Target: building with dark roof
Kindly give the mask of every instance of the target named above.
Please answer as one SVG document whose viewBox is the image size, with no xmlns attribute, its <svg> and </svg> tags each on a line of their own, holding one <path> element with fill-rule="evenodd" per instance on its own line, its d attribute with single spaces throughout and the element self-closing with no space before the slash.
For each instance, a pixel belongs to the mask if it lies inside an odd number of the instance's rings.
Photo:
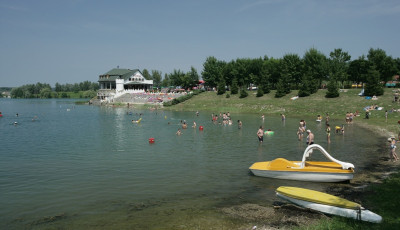
<svg viewBox="0 0 400 230">
<path fill-rule="evenodd" d="M 109 101 L 115 98 L 117 98 L 127 93 L 142 93 L 147 91 L 152 90 L 153 84 L 153 80 L 149 80 L 145 79 L 142 73 L 137 69 L 129 70 L 131 69 L 126 69 L 114 68 L 106 73 L 99 76 L 99 80 L 98 80 L 100 88 L 97 95 L 99 100 L 105 100 Z"/>
</svg>

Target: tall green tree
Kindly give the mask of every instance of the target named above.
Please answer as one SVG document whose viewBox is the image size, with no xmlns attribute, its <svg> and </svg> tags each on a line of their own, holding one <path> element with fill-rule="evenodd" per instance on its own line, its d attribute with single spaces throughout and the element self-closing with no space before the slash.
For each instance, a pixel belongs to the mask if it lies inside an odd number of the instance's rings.
<svg viewBox="0 0 400 230">
<path fill-rule="evenodd" d="M 199 74 L 198 74 L 196 69 L 192 66 L 191 65 L 191 69 L 190 71 L 186 73 L 188 83 L 188 87 L 190 88 L 194 87 L 198 84 L 199 80 Z"/>
<path fill-rule="evenodd" d="M 168 75 L 169 74 L 165 74 L 163 79 L 161 83 L 162 88 L 163 87 L 167 87 L 171 86 L 170 79 Z"/>
<path fill-rule="evenodd" d="M 298 96 L 300 97 L 304 97 L 309 96 L 311 95 L 313 90 L 315 90 L 317 82 L 318 82 L 313 79 L 311 75 L 305 74 L 304 73 L 302 80 L 302 82 L 299 89 Z"/>
<path fill-rule="evenodd" d="M 173 72 L 174 73 L 169 74 L 169 78 L 172 85 L 175 86 L 182 86 L 184 83 L 184 79 L 185 73 L 183 71 L 174 69 Z"/>
<path fill-rule="evenodd" d="M 231 93 L 232 95 L 234 94 L 238 94 L 239 90 L 239 88 L 238 83 L 236 78 L 234 78 L 232 82 L 232 84 L 230 88 L 231 89 Z"/>
<path fill-rule="evenodd" d="M 314 48 L 310 48 L 305 54 L 303 59 L 304 61 L 304 68 L 305 66 L 304 73 L 309 76 L 310 76 L 312 81 L 316 81 L 318 83 L 316 84 L 310 84 L 310 90 L 309 88 L 311 94 L 316 93 L 319 88 L 323 80 L 327 79 L 327 59 L 325 55 L 316 49 Z"/>
<path fill-rule="evenodd" d="M 270 65 L 266 56 L 264 59 L 260 73 L 260 81 L 255 84 L 259 85 L 257 86 L 262 89 L 264 94 L 268 94 L 269 93 L 271 88 L 270 83 L 270 75 L 271 77 L 270 69 Z"/>
<path fill-rule="evenodd" d="M 217 60 L 216 58 L 211 56 L 212 57 L 208 57 L 203 65 L 202 77 L 205 82 L 205 85 L 211 87 L 216 87 L 218 83 L 221 79 L 223 76 L 223 70 L 226 63 L 222 61 Z"/>
<path fill-rule="evenodd" d="M 286 90 L 287 84 L 284 79 L 280 79 L 277 84 L 276 87 L 276 89 L 275 98 L 279 98 L 285 96 L 286 94 Z"/>
<path fill-rule="evenodd" d="M 17 88 L 12 88 L 11 93 L 10 91 L 10 96 L 13 98 L 23 98 L 24 96 L 24 92 L 22 88 L 20 87 L 15 87 Z"/>
<path fill-rule="evenodd" d="M 376 70 L 374 65 L 372 65 L 368 72 L 364 94 L 366 96 L 379 96 L 383 95 L 384 92 L 382 84 L 380 82 L 380 76 L 379 71 Z"/>
<path fill-rule="evenodd" d="M 281 76 L 286 78 L 286 80 L 289 86 L 293 84 L 297 89 L 301 82 L 302 76 L 302 70 L 303 64 L 301 58 L 296 54 L 285 54 L 281 61 Z"/>
<path fill-rule="evenodd" d="M 152 74 L 151 74 L 153 78 L 153 85 L 158 88 L 161 87 L 161 81 L 162 75 L 161 71 L 153 70 L 152 69 Z"/>
<path fill-rule="evenodd" d="M 372 63 L 371 64 L 375 66 L 376 70 L 379 72 L 380 76 L 380 80 L 386 83 L 388 81 L 392 80 L 393 76 L 398 73 L 398 70 L 396 61 L 391 56 L 387 56 L 385 51 L 381 49 L 375 49 L 371 48 L 368 53 L 367 58 L 368 56 L 368 61 Z"/>
<path fill-rule="evenodd" d="M 357 83 L 366 82 L 366 77 L 369 69 L 370 64 L 371 63 L 366 60 L 364 54 L 357 59 L 350 62 L 348 70 L 348 79 L 353 82 Z"/>
<path fill-rule="evenodd" d="M 226 88 L 224 87 L 226 87 L 226 83 L 224 79 L 225 78 L 221 78 L 219 84 L 218 82 L 217 90 L 217 94 L 220 95 L 224 94 L 226 92 Z"/>
<path fill-rule="evenodd" d="M 266 63 L 269 76 L 268 83 L 269 81 L 269 85 L 272 89 L 276 89 L 276 85 L 281 77 L 281 59 L 277 59 L 271 58 L 266 61 L 268 63 Z"/>
<path fill-rule="evenodd" d="M 142 73 L 143 77 L 147 80 L 153 80 L 152 76 L 151 75 L 147 69 L 143 69 Z"/>
<path fill-rule="evenodd" d="M 62 88 L 61 84 L 59 84 L 58 81 L 55 85 L 55 90 L 56 92 L 60 92 L 63 91 Z"/>
<path fill-rule="evenodd" d="M 339 97 L 340 93 L 339 95 L 339 89 L 337 85 L 336 80 L 333 78 L 331 78 L 329 82 L 327 87 L 327 91 L 325 97 L 328 98 L 334 98 Z"/>
<path fill-rule="evenodd" d="M 340 81 L 344 86 L 344 80 L 345 82 L 348 78 L 348 72 L 349 62 L 351 58 L 351 56 L 346 52 L 342 51 L 342 49 L 333 49 L 335 50 L 330 53 L 330 57 L 328 62 L 329 64 L 329 76 L 331 82 L 331 80 Z"/>
</svg>

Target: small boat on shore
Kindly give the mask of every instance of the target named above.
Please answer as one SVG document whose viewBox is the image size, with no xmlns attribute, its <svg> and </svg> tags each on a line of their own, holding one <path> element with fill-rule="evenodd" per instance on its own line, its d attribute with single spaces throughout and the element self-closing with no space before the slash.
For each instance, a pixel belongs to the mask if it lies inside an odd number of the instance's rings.
<svg viewBox="0 0 400 230">
<path fill-rule="evenodd" d="M 280 179 L 320 182 L 334 182 L 347 181 L 353 179 L 354 173 L 354 165 L 350 163 L 340 161 L 334 158 L 323 148 L 317 144 L 313 144 L 306 148 L 303 155 L 302 161 L 292 161 L 282 158 L 278 158 L 272 161 L 258 162 L 254 163 L 249 169 L 256 176 L 266 177 Z M 315 149 L 318 150 L 326 156 L 332 162 L 305 161 Z"/>
<path fill-rule="evenodd" d="M 328 214 L 341 216 L 374 223 L 378 223 L 382 222 L 382 217 L 364 208 L 359 204 L 342 198 L 325 193 L 313 190 L 295 187 L 280 186 L 276 191 L 276 195 L 280 198 L 305 208 L 307 208 Z"/>
</svg>

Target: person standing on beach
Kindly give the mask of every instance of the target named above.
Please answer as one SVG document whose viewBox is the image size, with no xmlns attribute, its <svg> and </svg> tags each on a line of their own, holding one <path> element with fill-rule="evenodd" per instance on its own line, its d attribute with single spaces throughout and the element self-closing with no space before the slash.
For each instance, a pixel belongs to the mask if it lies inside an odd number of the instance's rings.
<svg viewBox="0 0 400 230">
<path fill-rule="evenodd" d="M 385 114 L 385 121 L 387 122 L 388 115 L 388 111 L 386 109 Z"/>
<path fill-rule="evenodd" d="M 258 139 L 261 144 L 263 142 L 263 138 L 264 134 L 263 128 L 261 125 L 257 132 Z"/>
</svg>

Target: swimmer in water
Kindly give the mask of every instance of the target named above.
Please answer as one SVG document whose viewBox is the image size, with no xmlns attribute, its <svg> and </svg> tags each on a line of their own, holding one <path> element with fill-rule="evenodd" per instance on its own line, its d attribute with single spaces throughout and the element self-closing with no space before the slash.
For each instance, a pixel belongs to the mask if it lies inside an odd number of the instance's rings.
<svg viewBox="0 0 400 230">
<path fill-rule="evenodd" d="M 263 128 L 261 125 L 258 131 L 257 130 L 257 134 L 259 142 L 260 143 L 264 142 L 263 141 L 263 139 L 264 133 Z"/>
<path fill-rule="evenodd" d="M 238 129 L 241 129 L 242 127 L 242 121 L 238 120 L 237 123 L 238 121 Z M 399 133 L 399 135 L 400 135 L 400 134 Z"/>
</svg>

